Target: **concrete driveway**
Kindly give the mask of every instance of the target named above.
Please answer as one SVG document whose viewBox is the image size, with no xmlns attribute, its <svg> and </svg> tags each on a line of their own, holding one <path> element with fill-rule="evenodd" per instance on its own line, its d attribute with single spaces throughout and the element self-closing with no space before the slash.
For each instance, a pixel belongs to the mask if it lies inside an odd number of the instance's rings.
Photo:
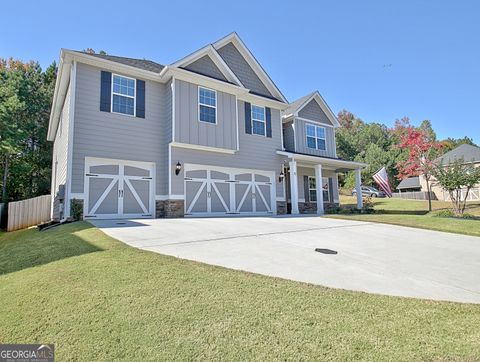
<svg viewBox="0 0 480 362">
<path fill-rule="evenodd" d="M 390 295 L 464 302 L 480 303 L 480 238 L 389 225 L 315 217 L 277 217 L 269 218 L 256 217 L 248 218 L 170 219 L 128 220 L 99 220 L 91 222 L 109 235 L 135 247 L 177 257 L 266 275 L 338 288 Z M 329 249 L 316 253 L 316 248 Z"/>
</svg>

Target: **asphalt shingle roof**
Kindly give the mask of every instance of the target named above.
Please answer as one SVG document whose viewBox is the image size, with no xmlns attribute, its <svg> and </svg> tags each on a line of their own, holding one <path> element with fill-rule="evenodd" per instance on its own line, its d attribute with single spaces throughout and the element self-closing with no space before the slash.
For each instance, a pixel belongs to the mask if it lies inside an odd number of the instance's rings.
<svg viewBox="0 0 480 362">
<path fill-rule="evenodd" d="M 290 103 L 288 108 L 285 110 L 285 114 L 288 115 L 288 114 L 292 114 L 306 102 L 315 92 L 312 92 Z"/>
<path fill-rule="evenodd" d="M 462 144 L 456 148 L 446 153 L 437 159 L 438 162 L 445 165 L 462 158 L 466 162 L 480 162 L 480 147 L 473 146 L 468 144 Z"/>
<path fill-rule="evenodd" d="M 398 186 L 397 187 L 398 190 L 404 189 L 419 188 L 421 187 L 420 183 L 419 178 L 418 176 L 414 177 L 410 177 L 402 180 Z"/>
<path fill-rule="evenodd" d="M 164 66 L 158 63 L 154 62 L 150 60 L 123 57 L 110 55 L 95 54 L 79 51 L 79 53 L 87 54 L 94 57 L 100 58 L 130 66 L 149 71 L 157 73 L 160 73 Z"/>
</svg>

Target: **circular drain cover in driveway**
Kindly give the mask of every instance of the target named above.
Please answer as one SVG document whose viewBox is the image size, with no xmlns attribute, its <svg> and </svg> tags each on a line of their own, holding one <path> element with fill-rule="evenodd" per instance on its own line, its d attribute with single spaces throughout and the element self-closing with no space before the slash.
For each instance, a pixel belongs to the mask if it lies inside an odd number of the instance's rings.
<svg viewBox="0 0 480 362">
<path fill-rule="evenodd" d="M 318 252 L 325 254 L 338 254 L 338 252 L 334 250 L 328 249 L 316 248 L 315 251 Z"/>
</svg>

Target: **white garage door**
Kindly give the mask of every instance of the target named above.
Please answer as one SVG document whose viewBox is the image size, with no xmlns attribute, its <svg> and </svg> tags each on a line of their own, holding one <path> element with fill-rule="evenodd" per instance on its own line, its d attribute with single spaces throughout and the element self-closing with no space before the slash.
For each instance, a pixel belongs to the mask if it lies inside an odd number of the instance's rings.
<svg viewBox="0 0 480 362">
<path fill-rule="evenodd" d="M 217 216 L 252 215 L 270 215 L 275 213 L 275 174 L 271 171 L 267 171 L 236 169 L 230 169 L 219 167 L 193 165 L 185 164 L 185 216 Z"/>
<path fill-rule="evenodd" d="M 92 158 L 86 158 L 85 171 L 85 191 L 84 214 L 86 219 L 132 218 L 150 218 L 154 216 L 153 185 L 153 173 L 154 167 L 152 163 L 129 161 Z"/>
</svg>

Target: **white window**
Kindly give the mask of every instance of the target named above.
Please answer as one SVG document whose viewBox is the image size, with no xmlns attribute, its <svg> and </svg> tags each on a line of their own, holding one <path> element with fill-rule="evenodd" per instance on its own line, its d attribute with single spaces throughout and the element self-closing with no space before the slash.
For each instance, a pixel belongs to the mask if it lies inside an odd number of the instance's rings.
<svg viewBox="0 0 480 362">
<path fill-rule="evenodd" d="M 205 88 L 199 87 L 198 95 L 199 109 L 199 121 L 209 123 L 216 124 L 217 113 L 216 102 L 216 91 Z"/>
<path fill-rule="evenodd" d="M 125 77 L 114 74 L 112 78 L 112 112 L 126 114 L 131 115 L 135 115 L 135 103 L 136 83 L 135 79 Z"/>
<path fill-rule="evenodd" d="M 308 179 L 309 192 L 309 196 L 310 202 L 316 202 L 317 200 L 316 187 L 316 178 L 312 176 L 309 176 Z M 324 177 L 322 180 L 323 202 L 329 202 L 330 198 L 329 197 L 329 185 L 328 178 Z"/>
<path fill-rule="evenodd" d="M 306 137 L 307 147 L 310 148 L 326 151 L 326 132 L 324 127 L 314 125 L 310 124 L 305 124 Z"/>
<path fill-rule="evenodd" d="M 251 105 L 251 112 L 252 130 L 252 134 L 260 135 L 265 136 L 266 132 L 265 112 L 265 108 L 253 105 Z"/>
</svg>

